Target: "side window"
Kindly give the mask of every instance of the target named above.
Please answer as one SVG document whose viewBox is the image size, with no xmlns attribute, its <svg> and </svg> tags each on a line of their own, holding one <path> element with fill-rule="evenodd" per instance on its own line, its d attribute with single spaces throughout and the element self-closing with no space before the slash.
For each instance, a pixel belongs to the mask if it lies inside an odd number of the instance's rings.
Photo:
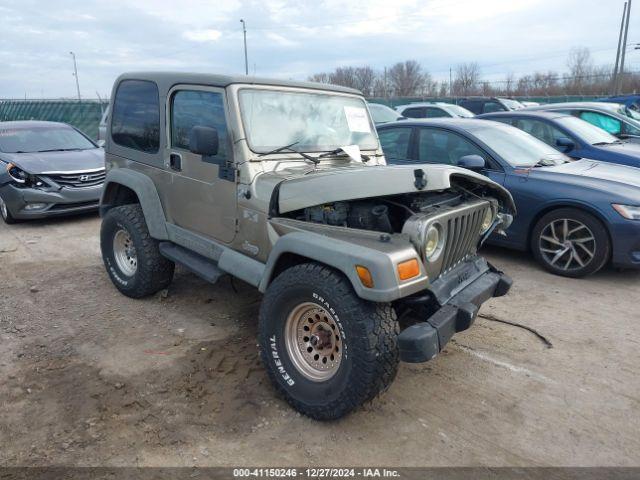
<svg viewBox="0 0 640 480">
<path fill-rule="evenodd" d="M 226 160 L 227 136 L 227 128 L 222 93 L 192 90 L 180 90 L 173 94 L 171 108 L 171 148 L 189 150 L 189 137 L 191 130 L 194 126 L 201 126 L 212 127 L 217 130 L 219 139 L 219 147 L 217 157 Z"/>
<path fill-rule="evenodd" d="M 114 142 L 119 145 L 148 153 L 155 153 L 159 150 L 160 136 L 160 111 L 157 85 L 151 81 L 125 80 L 118 86 L 114 102 L 111 127 L 111 135 Z"/>
<path fill-rule="evenodd" d="M 556 141 L 560 138 L 567 138 L 567 134 L 556 128 L 539 120 L 527 119 L 515 119 L 513 125 L 535 137 L 547 144 L 557 149 L 557 145 Z"/>
<path fill-rule="evenodd" d="M 622 123 L 617 119 L 600 113 L 587 111 L 581 111 L 578 117 L 604 130 L 613 135 L 617 135 L 621 133 L 622 127 Z"/>
<path fill-rule="evenodd" d="M 459 104 L 460 106 L 469 110 L 473 113 L 477 115 L 483 113 L 482 110 L 483 105 L 482 102 L 478 101 L 467 100 L 465 101 L 461 101 Z"/>
<path fill-rule="evenodd" d="M 408 108 L 403 111 L 403 116 L 407 117 L 408 118 L 425 118 L 425 113 L 424 108 Z"/>
<path fill-rule="evenodd" d="M 625 123 L 624 126 L 624 133 L 629 135 L 640 136 L 640 128 L 637 127 L 629 123 Z"/>
<path fill-rule="evenodd" d="M 412 128 L 408 127 L 402 127 L 398 128 L 392 128 L 381 130 L 379 133 L 379 138 L 382 148 L 387 160 L 407 160 L 408 156 L 409 146 Z"/>
<path fill-rule="evenodd" d="M 483 112 L 484 113 L 489 113 L 493 112 L 506 111 L 505 107 L 499 103 L 495 101 L 488 101 L 484 103 Z"/>
<path fill-rule="evenodd" d="M 439 108 L 435 107 L 427 107 L 426 110 L 426 118 L 433 118 L 450 117 L 450 115 L 448 114 L 443 110 Z"/>
<path fill-rule="evenodd" d="M 479 155 L 486 159 L 486 156 L 482 150 L 465 138 L 453 132 L 438 129 L 426 128 L 421 128 L 420 133 L 418 147 L 418 157 L 419 161 L 427 163 L 440 163 L 453 165 L 457 165 L 460 158 L 467 155 Z"/>
</svg>

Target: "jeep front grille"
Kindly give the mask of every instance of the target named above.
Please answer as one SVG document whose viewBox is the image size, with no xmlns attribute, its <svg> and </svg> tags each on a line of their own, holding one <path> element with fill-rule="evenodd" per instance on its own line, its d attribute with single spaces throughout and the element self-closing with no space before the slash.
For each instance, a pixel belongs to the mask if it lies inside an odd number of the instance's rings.
<svg viewBox="0 0 640 480">
<path fill-rule="evenodd" d="M 457 215 L 451 217 L 446 220 L 446 237 L 441 272 L 443 273 L 453 268 L 466 258 L 475 254 L 477 249 L 482 222 L 487 208 L 490 208 L 488 202 L 481 202 L 483 203 L 463 210 Z"/>
<path fill-rule="evenodd" d="M 47 177 L 60 186 L 71 188 L 82 188 L 100 185 L 104 182 L 106 174 L 104 169 L 95 170 L 80 172 L 62 173 L 56 173 L 46 174 Z"/>
</svg>

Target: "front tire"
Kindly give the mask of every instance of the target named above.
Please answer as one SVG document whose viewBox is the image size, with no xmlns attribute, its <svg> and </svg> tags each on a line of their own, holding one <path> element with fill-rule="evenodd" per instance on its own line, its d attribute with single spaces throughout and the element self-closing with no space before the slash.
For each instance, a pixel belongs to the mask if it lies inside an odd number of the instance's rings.
<svg viewBox="0 0 640 480">
<path fill-rule="evenodd" d="M 17 220 L 12 216 L 10 211 L 9 211 L 8 207 L 2 197 L 0 195 L 0 216 L 6 224 L 12 224 L 17 223 Z"/>
<path fill-rule="evenodd" d="M 160 254 L 157 240 L 150 236 L 141 206 L 137 204 L 131 204 L 110 209 L 103 218 L 101 229 L 101 249 L 104 264 L 112 281 L 121 293 L 132 298 L 141 298 L 155 293 L 167 287 L 172 281 L 175 264 Z"/>
<path fill-rule="evenodd" d="M 388 388 L 396 375 L 399 359 L 397 343 L 398 325 L 393 308 L 388 304 L 379 304 L 363 300 L 356 295 L 348 279 L 338 272 L 321 264 L 307 263 L 289 268 L 279 275 L 267 289 L 260 309 L 259 328 L 259 340 L 262 360 L 273 383 L 295 409 L 313 419 L 328 420 L 340 418 Z"/>
<path fill-rule="evenodd" d="M 593 274 L 600 270 L 609 260 L 611 253 L 611 244 L 607 230 L 599 220 L 590 214 L 574 208 L 563 208 L 546 213 L 537 223 L 532 233 L 531 248 L 535 258 L 544 268 L 555 274 L 568 277 L 578 278 Z"/>
</svg>

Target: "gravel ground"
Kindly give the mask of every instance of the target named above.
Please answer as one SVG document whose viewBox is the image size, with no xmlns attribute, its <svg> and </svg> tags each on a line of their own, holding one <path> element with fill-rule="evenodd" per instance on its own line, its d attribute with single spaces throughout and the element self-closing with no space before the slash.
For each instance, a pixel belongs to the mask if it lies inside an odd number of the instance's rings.
<svg viewBox="0 0 640 480">
<path fill-rule="evenodd" d="M 388 392 L 340 422 L 318 423 L 293 412 L 274 392 L 259 362 L 255 337 L 260 294 L 250 286 L 225 278 L 213 286 L 180 269 L 168 291 L 144 300 L 131 300 L 118 293 L 107 278 L 98 249 L 99 218 L 92 216 L 0 226 L 0 414 L 0 465 L 167 466 L 295 465 L 476 466 L 636 466 L 640 464 L 640 382 L 637 372 L 640 356 L 639 272 L 608 270 L 586 280 L 565 279 L 544 273 L 526 254 L 490 249 L 485 254 L 516 281 L 509 296 L 488 301 L 472 330 L 456 335 L 441 356 L 425 365 L 402 364 L 397 379 Z M 527 330 L 497 322 L 491 318 L 517 322 L 535 329 L 551 341 L 552 349 Z"/>
</svg>

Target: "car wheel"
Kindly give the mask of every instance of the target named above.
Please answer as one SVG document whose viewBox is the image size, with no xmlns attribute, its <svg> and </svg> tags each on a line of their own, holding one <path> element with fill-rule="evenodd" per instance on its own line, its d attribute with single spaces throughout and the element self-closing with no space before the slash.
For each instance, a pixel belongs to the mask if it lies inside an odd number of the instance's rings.
<svg viewBox="0 0 640 480">
<path fill-rule="evenodd" d="M 175 264 L 160 254 L 157 240 L 150 236 L 141 207 L 137 204 L 120 206 L 109 210 L 103 219 L 101 229 L 101 248 L 103 260 L 108 273 L 115 286 L 124 294 L 133 298 L 145 297 L 165 288 L 172 282 Z"/>
<path fill-rule="evenodd" d="M 0 215 L 5 223 L 8 224 L 12 224 L 16 223 L 16 219 L 12 216 L 10 211 L 9 210 L 7 205 L 1 196 L 0 197 Z"/>
<path fill-rule="evenodd" d="M 539 220 L 534 228 L 531 240 L 531 246 L 534 256 L 546 269 L 555 274 L 570 277 L 583 277 L 599 271 L 609 260 L 611 252 L 611 244 L 607 230 L 599 220 L 592 215 L 580 210 L 572 208 L 562 208 L 548 213 Z"/>
<path fill-rule="evenodd" d="M 260 309 L 259 340 L 262 360 L 273 383 L 295 409 L 314 419 L 327 420 L 340 418 L 388 388 L 396 375 L 399 359 L 397 342 L 398 326 L 395 313 L 390 304 L 379 304 L 363 300 L 356 295 L 348 279 L 335 270 L 316 263 L 306 263 L 289 268 L 279 275 L 267 289 Z"/>
</svg>

